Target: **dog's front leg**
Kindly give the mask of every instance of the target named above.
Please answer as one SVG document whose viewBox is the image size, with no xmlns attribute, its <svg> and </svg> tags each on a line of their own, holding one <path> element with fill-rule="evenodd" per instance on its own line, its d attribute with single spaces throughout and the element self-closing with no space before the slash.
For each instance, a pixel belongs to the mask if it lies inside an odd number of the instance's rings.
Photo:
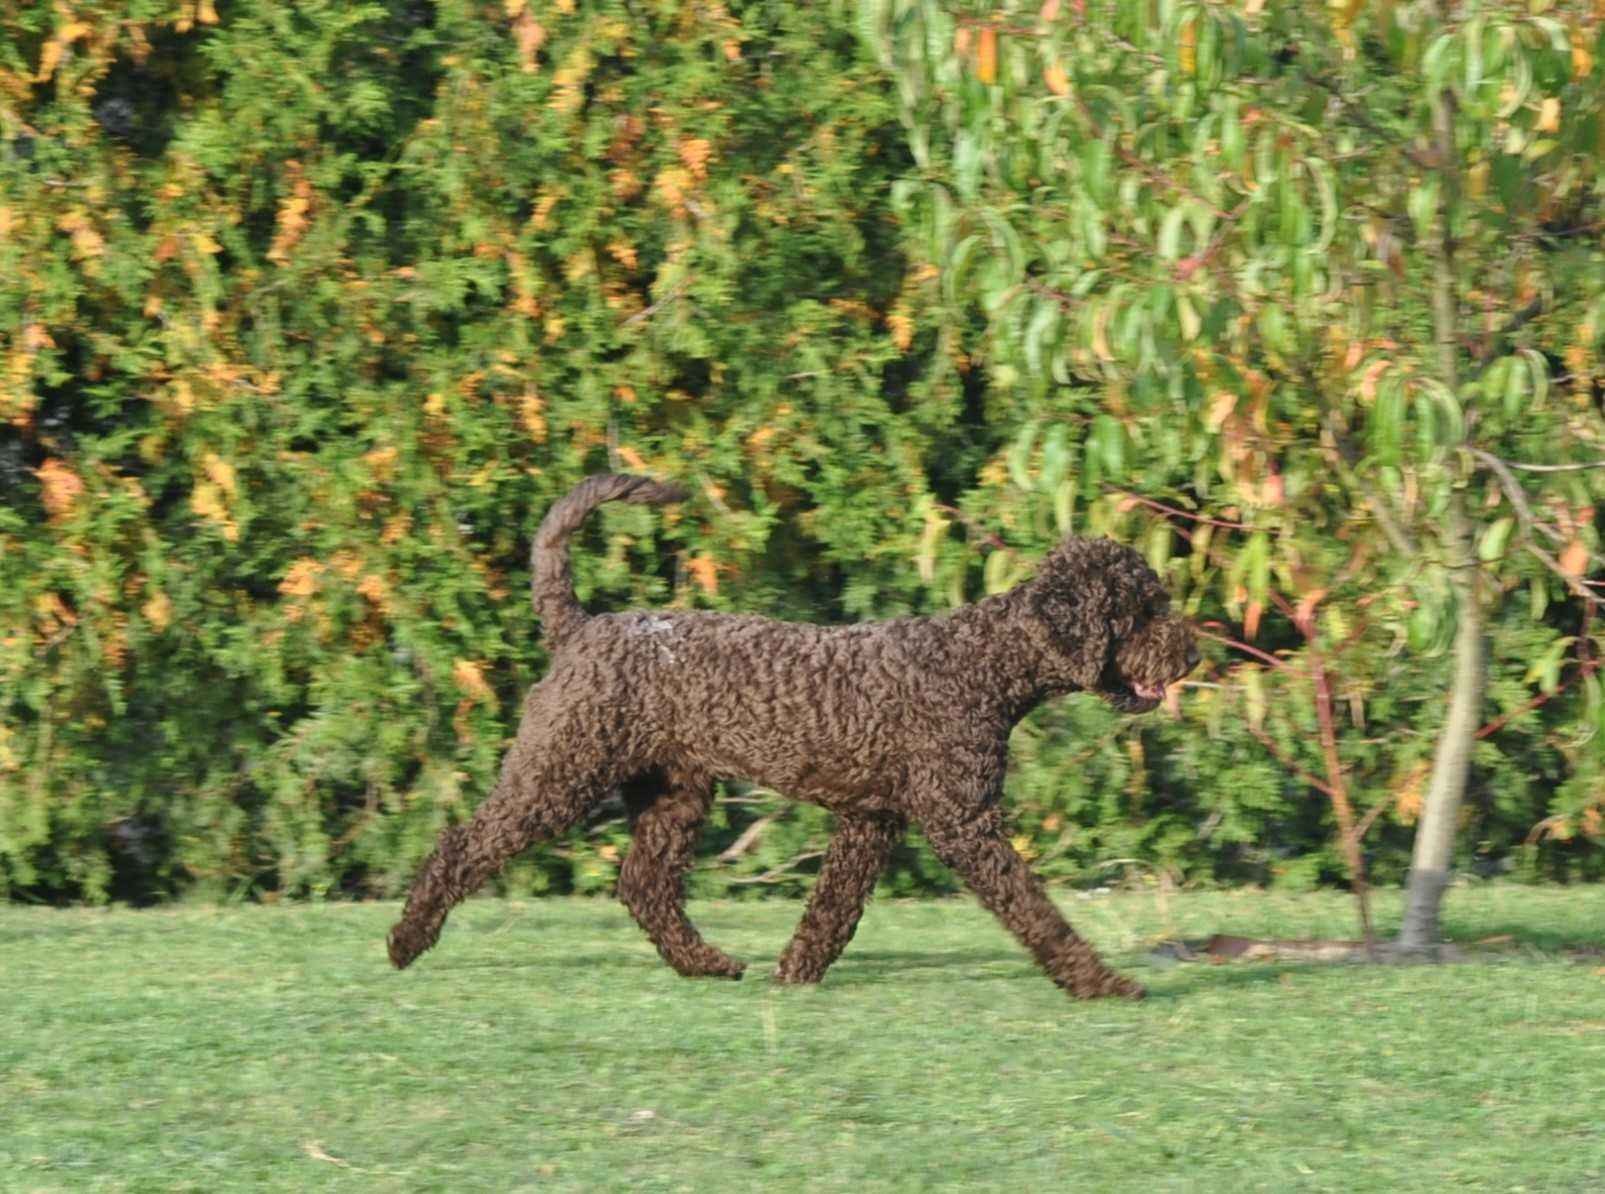
<svg viewBox="0 0 1605 1194">
<path fill-rule="evenodd" d="M 1139 1000 L 1147 995 L 1143 986 L 1112 971 L 1087 942 L 1072 929 L 1008 839 L 1000 809 L 995 804 L 975 816 L 938 815 L 927 818 L 923 827 L 938 857 L 968 884 L 980 900 L 1034 956 L 1053 981 L 1077 999 L 1116 997 Z"/>
</svg>

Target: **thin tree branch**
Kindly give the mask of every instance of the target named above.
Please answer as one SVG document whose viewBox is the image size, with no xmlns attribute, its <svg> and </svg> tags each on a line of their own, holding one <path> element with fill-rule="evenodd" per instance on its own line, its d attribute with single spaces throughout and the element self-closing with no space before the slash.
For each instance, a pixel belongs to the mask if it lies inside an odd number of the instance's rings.
<svg viewBox="0 0 1605 1194">
<path fill-rule="evenodd" d="M 1224 245 L 1227 235 L 1233 226 L 1247 210 L 1253 200 L 1245 198 L 1238 206 L 1224 216 L 1221 224 L 1212 237 L 1209 243 L 1201 250 L 1177 262 L 1174 268 L 1174 276 L 1179 281 L 1186 281 L 1216 255 Z"/>
<path fill-rule="evenodd" d="M 1526 498 L 1525 492 L 1504 461 L 1482 448 L 1472 447 L 1469 452 L 1475 460 L 1494 473 L 1515 512 L 1522 531 L 1523 538 L 1530 541 L 1535 528 L 1541 529 L 1554 541 L 1559 542 L 1564 540 L 1557 530 L 1537 520 Z"/>
<path fill-rule="evenodd" d="M 1539 707 L 1565 692 L 1577 679 L 1585 677 L 1598 670 L 1599 663 L 1596 659 L 1585 663 L 1560 683 L 1551 692 L 1538 694 L 1526 702 L 1520 707 L 1496 718 L 1478 730 L 1476 736 L 1479 740 L 1488 737 L 1502 729 L 1513 720 Z"/>
<path fill-rule="evenodd" d="M 1117 138 L 1113 148 L 1123 163 L 1139 171 L 1155 184 L 1163 186 L 1194 202 L 1222 220 L 1235 220 L 1236 215 L 1217 206 L 1120 144 Z M 1102 135 L 1095 117 L 1087 103 L 1078 94 L 1072 97 L 1072 104 L 1087 131 L 1096 138 Z"/>
<path fill-rule="evenodd" d="M 755 876 L 732 876 L 725 881 L 732 885 L 770 884 L 784 881 L 788 877 L 802 864 L 822 857 L 825 851 L 810 851 L 798 855 L 785 863 Z"/>
<path fill-rule="evenodd" d="M 1397 802 L 1397 795 L 1390 795 L 1372 807 L 1358 823 L 1354 828 L 1355 841 L 1363 840 L 1377 819 Z"/>
<path fill-rule="evenodd" d="M 1250 733 L 1260 742 L 1279 764 L 1302 781 L 1319 791 L 1330 799 L 1334 797 L 1334 790 L 1328 783 L 1301 767 L 1286 756 L 1269 736 L 1262 729 L 1249 725 Z"/>
<path fill-rule="evenodd" d="M 1331 681 L 1319 643 L 1319 631 L 1315 620 L 1316 600 L 1306 600 L 1295 610 L 1280 594 L 1272 592 L 1272 599 L 1304 637 L 1312 687 L 1314 691 L 1322 751 L 1327 771 L 1328 793 L 1339 828 L 1339 841 L 1351 873 L 1351 882 L 1357 902 L 1367 952 L 1374 960 L 1376 956 L 1375 932 L 1370 912 L 1368 883 L 1351 801 L 1347 791 L 1339 749 Z"/>
<path fill-rule="evenodd" d="M 1483 349 L 1478 353 L 1479 375 L 1490 367 L 1504 343 L 1521 328 L 1544 312 L 1545 304 L 1543 297 L 1539 295 L 1530 300 L 1525 306 L 1513 314 L 1507 324 L 1485 343 Z"/>
<path fill-rule="evenodd" d="M 1139 504 L 1159 512 L 1185 519 L 1191 522 L 1234 530 L 1251 530 L 1245 523 L 1221 520 L 1165 504 L 1122 489 L 1105 482 L 1104 487 L 1107 491 L 1119 495 Z"/>
<path fill-rule="evenodd" d="M 717 857 L 717 862 L 728 863 L 737 860 L 756 844 L 765 829 L 779 817 L 780 813 L 771 813 L 757 819 L 751 824 L 723 851 Z"/>
<path fill-rule="evenodd" d="M 1474 459 L 1494 473 L 1514 510 L 1521 527 L 1524 548 L 1564 582 L 1568 589 L 1591 607 L 1605 607 L 1605 602 L 1593 593 L 1581 578 L 1567 572 L 1556 558 L 1533 541 L 1533 530 L 1540 530 L 1554 542 L 1564 542 L 1566 537 L 1558 530 L 1539 520 L 1535 517 L 1520 485 L 1504 461 L 1481 448 L 1471 448 L 1470 452 Z"/>
<path fill-rule="evenodd" d="M 682 297 L 692 284 L 698 280 L 698 275 L 693 273 L 685 278 L 661 298 L 647 307 L 626 319 L 620 324 L 620 328 L 628 328 L 649 319 L 662 308 Z"/>
<path fill-rule="evenodd" d="M 1264 662 L 1274 667 L 1285 668 L 1288 662 L 1251 645 L 1226 636 L 1214 633 L 1202 626 L 1195 626 L 1195 633 L 1202 637 L 1254 656 Z"/>
<path fill-rule="evenodd" d="M 1416 546 L 1385 496 L 1356 472 L 1353 466 L 1355 455 L 1331 408 L 1327 406 L 1323 412 L 1323 426 L 1332 439 L 1340 470 L 1346 481 L 1357 489 L 1393 549 L 1406 558 L 1414 558 L 1417 554 Z"/>
<path fill-rule="evenodd" d="M 1306 385 L 1314 395 L 1322 411 L 1321 420 L 1323 429 L 1331 439 L 1338 467 L 1344 481 L 1358 491 L 1395 551 L 1406 558 L 1413 558 L 1418 554 L 1415 545 L 1403 527 L 1396 513 L 1385 497 L 1354 470 L 1359 455 L 1353 448 L 1319 379 L 1305 362 L 1299 360 L 1297 368 Z"/>
<path fill-rule="evenodd" d="M 1428 171 L 1434 170 L 1436 164 L 1400 135 L 1377 124 L 1363 107 L 1350 101 L 1342 92 L 1337 84 L 1308 70 L 1303 70 L 1306 81 L 1328 92 L 1342 109 L 1355 115 L 1359 124 L 1374 135 L 1397 146 L 1417 168 Z"/>
<path fill-rule="evenodd" d="M 1553 473 L 1605 469 L 1605 459 L 1596 461 L 1558 464 L 1535 464 L 1520 462 L 1501 462 L 1509 469 L 1540 473 Z"/>
</svg>

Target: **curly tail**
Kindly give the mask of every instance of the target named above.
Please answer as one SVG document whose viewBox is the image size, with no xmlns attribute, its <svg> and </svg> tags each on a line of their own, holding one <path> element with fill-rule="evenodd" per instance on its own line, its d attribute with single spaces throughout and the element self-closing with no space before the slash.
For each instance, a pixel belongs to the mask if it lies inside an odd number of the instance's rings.
<svg viewBox="0 0 1605 1194">
<path fill-rule="evenodd" d="M 566 542 L 597 506 L 614 500 L 648 505 L 684 501 L 690 493 L 682 487 L 637 476 L 621 474 L 599 474 L 588 477 L 549 509 L 534 538 L 531 554 L 532 580 L 532 602 L 549 648 L 554 648 L 582 625 L 587 616 L 576 599 Z"/>
</svg>

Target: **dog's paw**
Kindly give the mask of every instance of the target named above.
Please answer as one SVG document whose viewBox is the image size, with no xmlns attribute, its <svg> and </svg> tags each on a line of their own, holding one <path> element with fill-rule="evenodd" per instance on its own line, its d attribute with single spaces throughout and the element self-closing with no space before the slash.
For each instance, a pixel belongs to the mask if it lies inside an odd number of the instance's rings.
<svg viewBox="0 0 1605 1194">
<path fill-rule="evenodd" d="M 772 978 L 777 983 L 796 986 L 815 985 L 823 979 L 823 970 L 816 971 L 803 968 L 794 964 L 789 964 L 783 959 L 773 973 Z"/>
<path fill-rule="evenodd" d="M 426 951 L 434 942 L 433 938 L 425 939 L 410 930 L 404 921 L 393 927 L 387 936 L 387 947 L 389 959 L 394 967 L 399 970 L 407 968 L 421 953 Z"/>
<path fill-rule="evenodd" d="M 1111 972 L 1092 983 L 1082 986 L 1069 987 L 1070 994 L 1077 999 L 1090 999 L 1113 998 L 1139 1002 L 1147 998 L 1148 992 L 1143 985 L 1120 975 Z"/>
<path fill-rule="evenodd" d="M 1141 1001 L 1146 999 L 1148 995 L 1146 987 L 1132 980 L 1121 978 L 1112 987 L 1109 993 L 1112 997 L 1133 1001 Z"/>
<path fill-rule="evenodd" d="M 709 946 L 706 951 L 700 951 L 693 957 L 679 960 L 675 967 L 678 973 L 685 977 L 722 978 L 732 980 L 742 979 L 747 964 Z"/>
</svg>

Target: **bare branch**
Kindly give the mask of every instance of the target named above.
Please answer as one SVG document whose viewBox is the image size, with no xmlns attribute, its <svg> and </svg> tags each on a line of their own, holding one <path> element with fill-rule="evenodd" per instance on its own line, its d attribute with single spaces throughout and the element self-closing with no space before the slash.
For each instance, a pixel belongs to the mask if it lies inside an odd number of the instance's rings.
<svg viewBox="0 0 1605 1194">
<path fill-rule="evenodd" d="M 654 303 L 624 320 L 620 326 L 627 328 L 648 320 L 663 307 L 679 299 L 698 279 L 698 275 L 694 273 L 684 279 Z"/>
<path fill-rule="evenodd" d="M 1338 468 L 1345 483 L 1358 490 L 1394 550 L 1406 558 L 1413 558 L 1419 553 L 1393 508 L 1384 496 L 1354 470 L 1359 456 L 1351 444 L 1319 379 L 1306 363 L 1299 361 L 1297 368 L 1306 385 L 1314 395 L 1322 411 L 1322 428 L 1331 439 Z"/>
<path fill-rule="evenodd" d="M 1169 505 L 1139 495 L 1105 482 L 1105 489 L 1153 510 L 1185 519 L 1191 522 L 1234 530 L 1252 530 L 1244 523 L 1221 520 Z"/>
<path fill-rule="evenodd" d="M 1522 530 L 1523 538 L 1530 541 L 1535 528 L 1542 529 L 1554 541 L 1562 541 L 1562 536 L 1553 528 L 1537 520 L 1526 498 L 1525 492 L 1504 461 L 1484 449 L 1473 447 L 1469 452 L 1477 461 L 1493 473 L 1514 509 Z"/>
<path fill-rule="evenodd" d="M 1536 518 L 1519 483 L 1505 462 L 1482 448 L 1470 448 L 1472 457 L 1494 474 L 1516 513 L 1520 526 L 1525 549 L 1565 583 L 1569 590 L 1592 607 L 1605 607 L 1605 602 L 1593 593 L 1581 578 L 1566 572 L 1555 557 L 1533 542 L 1533 530 L 1541 531 L 1554 542 L 1566 542 L 1566 537 L 1560 531 Z"/>
<path fill-rule="evenodd" d="M 1391 795 L 1372 807 L 1356 825 L 1353 831 L 1354 840 L 1357 842 L 1363 839 L 1380 816 L 1396 803 L 1397 795 Z"/>
<path fill-rule="evenodd" d="M 1338 84 L 1311 71 L 1305 70 L 1301 72 L 1306 80 L 1328 92 L 1340 107 L 1354 116 L 1359 124 L 1374 135 L 1397 146 L 1417 168 L 1429 171 L 1435 168 L 1435 163 L 1413 146 L 1402 136 L 1384 128 L 1375 122 L 1363 105 L 1354 103 L 1340 90 Z"/>
<path fill-rule="evenodd" d="M 1254 656 L 1273 667 L 1282 668 L 1287 666 L 1287 661 L 1279 658 L 1251 645 L 1229 637 L 1212 632 L 1199 625 L 1194 631 L 1200 636 Z"/>
<path fill-rule="evenodd" d="M 1535 464 L 1520 462 L 1503 462 L 1508 468 L 1527 472 L 1552 473 L 1605 469 L 1605 459 L 1596 461 L 1556 464 Z"/>
<path fill-rule="evenodd" d="M 1357 489 L 1385 536 L 1396 552 L 1408 559 L 1418 554 L 1415 545 L 1401 524 L 1389 502 L 1371 483 L 1358 475 L 1353 466 L 1356 455 L 1330 406 L 1323 410 L 1322 425 L 1332 439 L 1339 469 L 1345 481 Z"/>
<path fill-rule="evenodd" d="M 1525 549 L 1563 581 L 1571 592 L 1592 607 L 1605 608 L 1605 602 L 1593 593 L 1583 579 L 1566 571 L 1555 557 L 1533 542 L 1533 530 L 1542 531 L 1552 542 L 1565 542 L 1567 537 L 1557 529 L 1537 519 L 1533 513 L 1523 490 L 1505 462 L 1483 449 L 1471 448 L 1471 455 L 1480 463 L 1493 472 L 1516 513 L 1522 532 Z"/>
<path fill-rule="evenodd" d="M 1592 607 L 1605 608 L 1605 602 L 1591 592 L 1581 579 L 1566 572 L 1554 557 L 1529 541 L 1524 545 L 1526 550 L 1541 562 L 1564 582 L 1570 591 Z"/>
<path fill-rule="evenodd" d="M 1544 312 L 1546 303 L 1541 295 L 1532 299 L 1522 308 L 1513 314 L 1505 326 L 1486 342 L 1478 357 L 1481 367 L 1478 373 L 1485 372 L 1490 367 L 1504 343 L 1521 328 Z"/>
<path fill-rule="evenodd" d="M 749 876 L 733 876 L 725 880 L 732 885 L 770 884 L 784 881 L 792 872 L 805 863 L 822 857 L 825 851 L 811 851 L 800 854 L 783 864 L 757 875 Z"/>
<path fill-rule="evenodd" d="M 1119 143 L 1118 138 L 1113 147 L 1122 162 L 1129 167 L 1137 170 L 1155 184 L 1166 188 L 1192 201 L 1222 220 L 1235 221 L 1241 212 L 1229 212 L 1219 207 Z M 1084 126 L 1095 139 L 1103 134 L 1096 118 L 1086 101 L 1074 95 L 1072 103 Z"/>
<path fill-rule="evenodd" d="M 735 861 L 747 852 L 758 840 L 766 828 L 777 819 L 779 813 L 771 813 L 756 820 L 750 825 L 723 851 L 717 857 L 717 862 L 728 863 Z"/>
</svg>

